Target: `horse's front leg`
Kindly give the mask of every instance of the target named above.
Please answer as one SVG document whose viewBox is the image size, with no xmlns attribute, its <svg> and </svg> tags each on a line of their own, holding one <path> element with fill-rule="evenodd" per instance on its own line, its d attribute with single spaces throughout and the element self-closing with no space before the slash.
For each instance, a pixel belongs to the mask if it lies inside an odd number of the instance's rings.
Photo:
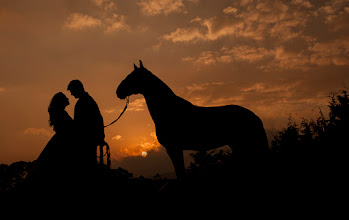
<svg viewBox="0 0 349 220">
<path fill-rule="evenodd" d="M 185 170 L 184 161 L 183 150 L 179 149 L 175 147 L 170 147 L 166 149 L 169 156 L 172 161 L 175 171 L 176 175 L 178 180 L 183 180 L 185 176 Z"/>
</svg>

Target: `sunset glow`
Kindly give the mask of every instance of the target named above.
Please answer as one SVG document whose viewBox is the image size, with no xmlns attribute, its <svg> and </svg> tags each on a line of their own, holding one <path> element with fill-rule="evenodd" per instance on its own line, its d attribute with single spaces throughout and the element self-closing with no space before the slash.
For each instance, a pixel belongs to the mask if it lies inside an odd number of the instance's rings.
<svg viewBox="0 0 349 220">
<path fill-rule="evenodd" d="M 17 161 L 31 161 L 36 159 L 54 133 L 48 122 L 48 106 L 53 95 L 60 91 L 66 94 L 70 102 L 66 109 L 73 118 L 76 100 L 67 90 L 68 83 L 75 78 L 81 80 L 86 90 L 96 101 L 106 124 L 112 122 L 124 108 L 126 102 L 117 98 L 115 92 L 118 85 L 133 69 L 133 65 L 141 59 L 147 69 L 164 81 L 177 95 L 199 106 L 213 106 L 235 104 L 249 108 L 261 118 L 270 139 L 277 130 L 285 126 L 290 115 L 299 120 L 317 116 L 319 107 L 326 113 L 330 93 L 347 86 L 349 81 L 349 0 L 272 0 L 268 1 L 252 0 L 215 1 L 209 0 L 143 0 L 129 1 L 107 0 L 51 0 L 16 1 L 6 0 L 0 2 L 0 104 L 0 163 L 11 163 Z M 128 157 L 146 157 L 148 153 L 160 152 L 162 148 L 156 137 L 154 124 L 143 95 L 132 95 L 127 110 L 117 123 L 105 129 L 105 140 L 110 145 L 112 160 L 121 161 Z M 180 130 L 176 135 L 182 135 Z"/>
</svg>

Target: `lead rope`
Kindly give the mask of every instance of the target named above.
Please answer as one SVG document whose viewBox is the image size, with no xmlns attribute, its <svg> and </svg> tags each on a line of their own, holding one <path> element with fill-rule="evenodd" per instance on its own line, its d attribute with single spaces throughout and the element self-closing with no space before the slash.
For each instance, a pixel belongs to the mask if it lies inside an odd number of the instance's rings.
<svg viewBox="0 0 349 220">
<path fill-rule="evenodd" d="M 125 106 L 123 110 L 120 114 L 119 117 L 112 122 L 108 125 L 107 125 L 103 127 L 107 127 L 113 124 L 118 120 L 119 120 L 119 119 L 123 114 L 126 110 L 128 106 L 129 102 L 129 96 L 127 96 L 126 101 L 126 102 Z"/>
<path fill-rule="evenodd" d="M 103 142 L 105 143 L 102 145 L 100 145 L 100 154 L 102 154 L 96 157 L 99 157 L 100 161 L 100 162 L 98 163 L 103 164 L 103 157 L 106 156 L 107 156 L 106 160 L 107 158 L 106 164 L 109 169 L 110 169 L 111 164 L 110 157 L 110 148 L 107 142 Z M 120 114 L 117 119 L 116 118 L 113 122 L 103 127 L 105 128 L 113 124 L 117 121 L 119 120 L 126 110 L 128 106 L 129 102 L 129 98 L 127 95 L 126 102 L 125 106 L 123 110 Z M 107 153 L 103 154 L 103 147 L 106 146 L 106 152 Z"/>
</svg>

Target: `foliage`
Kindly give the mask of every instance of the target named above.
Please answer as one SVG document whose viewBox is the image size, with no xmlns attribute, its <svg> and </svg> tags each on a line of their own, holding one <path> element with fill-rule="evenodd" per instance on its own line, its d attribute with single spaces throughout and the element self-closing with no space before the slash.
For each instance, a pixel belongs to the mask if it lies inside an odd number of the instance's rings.
<svg viewBox="0 0 349 220">
<path fill-rule="evenodd" d="M 189 154 L 193 158 L 193 162 L 190 163 L 190 166 L 187 172 L 189 176 L 202 177 L 210 175 L 218 175 L 225 171 L 230 164 L 231 160 L 231 158 L 230 151 L 219 150 L 218 152 L 216 151 L 208 152 L 210 151 L 198 151 L 200 152 Z"/>
<path fill-rule="evenodd" d="M 319 112 L 320 116 L 317 118 L 308 120 L 304 118 L 300 125 L 299 125 L 290 117 L 286 128 L 285 128 L 277 134 L 272 142 L 272 151 L 287 154 L 296 155 L 294 154 L 317 155 L 335 155 L 339 156 L 347 153 L 349 145 L 347 136 L 349 131 L 349 98 L 346 90 L 342 90 L 339 94 L 331 94 L 331 100 L 328 106 L 330 111 L 328 117 L 325 117 L 321 109 Z"/>
<path fill-rule="evenodd" d="M 30 170 L 33 163 L 29 162 L 20 161 L 18 162 L 13 163 L 10 165 L 4 164 L 0 164 L 0 193 L 4 191 L 6 191 L 10 190 L 14 188 L 16 184 L 23 182 L 29 170 Z"/>
</svg>

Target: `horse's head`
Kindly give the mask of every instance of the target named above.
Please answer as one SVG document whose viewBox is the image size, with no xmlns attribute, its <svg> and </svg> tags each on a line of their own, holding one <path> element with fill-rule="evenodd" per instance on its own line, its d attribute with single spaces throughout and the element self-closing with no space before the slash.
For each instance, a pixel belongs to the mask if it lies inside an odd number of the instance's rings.
<svg viewBox="0 0 349 220">
<path fill-rule="evenodd" d="M 116 91 L 117 98 L 124 99 L 128 96 L 135 94 L 144 94 L 144 87 L 146 82 L 145 81 L 147 77 L 148 70 L 144 67 L 141 60 L 140 61 L 140 67 L 137 67 L 134 63 L 134 70 L 121 82 Z"/>
</svg>

